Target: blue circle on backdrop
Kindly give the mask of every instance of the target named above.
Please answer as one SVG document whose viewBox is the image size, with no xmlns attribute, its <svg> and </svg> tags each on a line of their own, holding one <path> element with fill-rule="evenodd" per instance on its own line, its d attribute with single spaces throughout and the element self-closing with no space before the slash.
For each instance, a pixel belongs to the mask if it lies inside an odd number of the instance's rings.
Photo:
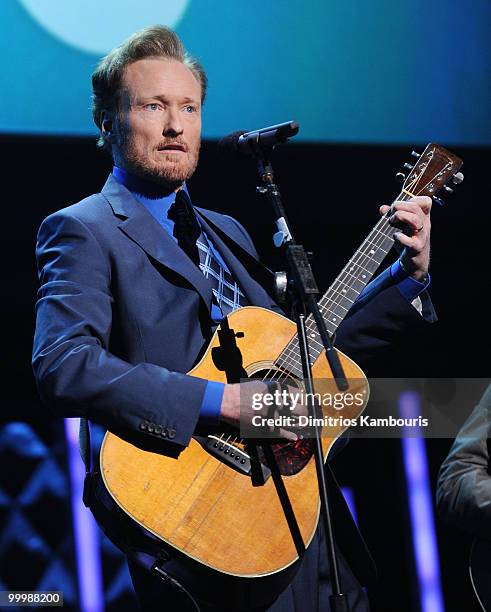
<svg viewBox="0 0 491 612">
<path fill-rule="evenodd" d="M 152 0 L 107 0 L 73 0 L 63 3 L 58 0 L 19 0 L 34 20 L 53 36 L 59 40 L 82 51 L 102 56 L 136 31 L 150 24 L 162 24 L 174 28 L 182 19 L 190 0 L 170 0 L 159 2 Z"/>
</svg>

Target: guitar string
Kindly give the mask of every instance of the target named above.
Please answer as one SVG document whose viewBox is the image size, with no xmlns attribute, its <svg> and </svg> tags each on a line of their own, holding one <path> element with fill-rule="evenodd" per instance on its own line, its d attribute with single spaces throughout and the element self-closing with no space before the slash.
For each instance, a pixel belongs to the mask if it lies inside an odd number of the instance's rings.
<svg viewBox="0 0 491 612">
<path fill-rule="evenodd" d="M 319 309 L 327 325 L 328 332 L 333 335 L 348 313 L 351 306 L 369 282 L 365 279 L 372 276 L 375 271 L 368 271 L 368 275 L 363 273 L 364 268 L 359 261 L 351 260 L 349 265 L 335 281 L 327 295 L 319 304 Z M 297 370 L 299 363 L 299 355 L 298 336 L 295 336 L 288 344 L 277 359 L 275 365 L 281 364 L 288 368 L 293 365 Z M 314 318 L 310 314 L 306 321 L 306 331 L 311 349 L 315 352 L 315 360 L 325 348 L 319 338 L 319 332 Z M 377 243 L 371 243 L 373 250 L 384 251 L 384 256 L 388 252 L 383 247 L 385 243 L 385 237 Z M 347 308 L 346 301 L 350 302 Z M 356 284 L 360 282 L 361 288 Z M 376 258 L 366 260 L 371 261 Z"/>
<path fill-rule="evenodd" d="M 335 280 L 333 284 L 326 294 L 326 300 L 321 299 L 319 303 L 320 309 L 323 315 L 326 311 L 332 313 L 335 306 L 340 304 L 336 300 L 336 292 L 341 297 L 345 297 L 340 294 L 338 290 L 341 285 L 346 283 L 346 276 L 342 279 L 342 275 L 346 270 L 351 262 L 355 262 L 363 269 L 365 268 L 358 263 L 366 253 L 362 253 L 367 242 L 380 249 L 386 240 L 392 238 L 386 231 L 388 223 L 387 214 L 383 219 L 379 221 L 357 252 L 360 256 L 357 263 L 354 257 L 350 260 L 341 273 Z M 290 373 L 289 378 L 295 377 L 291 367 L 293 364 L 296 370 L 301 363 L 298 359 L 299 355 L 296 350 L 296 346 L 298 342 L 298 336 L 291 340 L 276 360 L 278 362 L 282 357 L 282 363 Z M 415 195 L 420 195 L 415 193 L 424 173 L 414 178 L 412 184 L 408 185 L 409 189 L 405 190 L 399 194 L 395 201 L 406 201 Z M 270 369 L 268 375 L 262 379 L 281 379 L 286 377 L 280 369 L 274 372 Z M 380 233 L 382 237 L 379 243 L 371 243 L 374 232 Z M 318 336 L 318 329 L 314 333 L 310 333 L 310 338 Z M 309 332 L 313 331 L 312 325 L 307 324 L 306 328 Z M 427 182 L 423 189 L 427 188 L 434 178 Z M 345 315 L 342 316 L 340 322 L 334 326 L 336 330 Z M 314 364 L 320 353 L 313 360 Z M 447 163 L 446 169 L 452 165 Z M 372 275 L 376 272 L 367 271 Z M 356 279 L 356 274 L 350 275 Z M 394 233 L 398 230 L 394 227 Z M 315 344 L 320 344 L 317 340 Z M 381 262 L 377 262 L 379 266 Z"/>
<path fill-rule="evenodd" d="M 288 348 L 298 337 L 296 334 L 295 337 L 282 352 L 280 356 L 287 354 L 283 363 L 287 366 L 285 371 L 277 366 L 275 369 L 269 369 L 266 374 L 261 380 L 278 381 L 295 378 L 295 374 L 292 370 L 291 366 L 294 365 L 296 369 L 301 365 L 301 361 L 298 360 L 299 354 L 294 350 L 288 354 Z M 362 244 L 353 257 L 348 263 L 345 268 L 351 263 L 356 263 L 354 260 L 358 254 L 360 260 L 365 255 L 361 252 L 361 248 L 369 241 L 368 239 L 376 232 L 380 236 L 375 236 L 374 240 L 380 240 L 380 243 L 372 243 L 376 248 L 380 248 L 380 246 L 389 237 L 379 230 L 384 224 L 389 225 L 386 215 L 383 218 L 379 220 L 367 239 Z M 310 320 L 306 327 L 306 331 L 312 332 L 316 329 L 315 322 L 316 321 Z M 328 292 L 333 290 L 334 285 L 338 280 L 338 284 L 345 284 L 345 278 L 343 283 L 340 283 L 339 280 L 343 273 L 344 269 L 343 270 L 336 279 Z M 243 439 L 235 437 L 231 442 L 231 444 L 238 443 L 244 443 Z M 321 313 L 324 314 L 328 309 L 326 305 L 320 305 Z M 219 437 L 222 442 L 223 440 L 223 435 Z M 223 443 L 226 443 L 231 439 L 229 438 Z M 340 293 L 339 297 L 344 297 Z M 313 361 L 317 360 L 318 355 Z M 317 341 L 319 345 L 321 344 Z"/>
<path fill-rule="evenodd" d="M 344 318 L 332 310 L 337 306 L 342 306 L 341 301 L 345 299 L 345 295 L 339 290 L 343 285 L 359 294 L 359 292 L 348 284 L 350 275 L 356 281 L 363 283 L 363 281 L 347 271 L 349 266 L 356 265 L 364 258 L 364 254 L 361 250 L 369 241 L 367 238 L 355 255 L 348 263 L 335 280 L 325 296 L 327 299 L 321 299 L 319 303 L 321 315 L 325 317 L 327 313 L 332 315 L 335 313 L 337 318 L 341 320 Z M 298 336 L 296 333 L 275 361 L 275 367 L 280 363 L 288 370 L 300 370 L 301 366 L 300 356 L 298 346 Z M 322 351 L 324 347 L 318 339 L 319 334 L 313 317 L 309 316 L 306 321 L 306 333 L 309 339 L 309 343 L 316 352 L 314 362 Z M 372 243 L 376 249 L 380 249 L 387 237 L 384 235 L 374 237 L 377 242 Z M 278 377 L 270 370 L 265 377 L 274 380 Z M 336 330 L 337 326 L 330 321 L 330 326 Z M 373 229 L 368 238 L 373 238 L 374 232 Z M 380 222 L 376 225 L 382 227 Z M 296 371 L 291 373 L 295 375 Z"/>
<path fill-rule="evenodd" d="M 374 249 L 379 249 L 389 237 L 384 233 L 380 231 L 384 225 L 389 225 L 385 215 L 376 225 L 362 244 L 353 257 L 349 261 L 335 280 L 326 294 L 320 301 L 319 304 L 322 316 L 327 313 L 336 314 L 336 318 L 343 319 L 342 317 L 333 311 L 333 307 L 339 306 L 343 307 L 339 299 L 344 300 L 346 296 L 338 289 L 344 285 L 355 292 L 359 294 L 361 293 L 349 285 L 349 275 L 357 281 L 365 285 L 364 281 L 348 271 L 353 265 L 361 267 L 359 262 L 368 256 L 363 251 L 368 242 Z M 295 336 L 287 345 L 276 361 L 280 361 L 286 365 L 291 365 L 291 360 L 298 365 L 298 353 L 296 347 L 298 340 L 298 336 Z M 312 342 L 312 335 L 318 336 L 318 331 L 313 318 L 310 314 L 306 322 L 306 329 L 310 335 L 309 342 Z M 322 352 L 323 346 L 317 339 L 313 341 L 317 344 Z M 336 330 L 338 326 L 330 322 Z M 333 297 L 328 297 L 330 293 Z M 374 239 L 373 243 L 370 239 Z"/>
<path fill-rule="evenodd" d="M 335 331 L 342 321 L 348 312 L 341 303 L 337 301 L 337 297 L 345 298 L 339 291 L 339 287 L 345 284 L 349 287 L 346 276 L 341 280 L 343 272 L 350 275 L 346 270 L 351 263 L 363 268 L 359 263 L 363 256 L 367 257 L 362 248 L 368 243 L 384 251 L 381 246 L 387 238 L 392 238 L 384 233 L 387 227 L 382 227 L 385 221 L 388 223 L 386 214 L 376 225 L 372 231 L 355 254 L 335 280 L 325 296 L 320 300 L 319 305 L 322 314 L 328 313 L 336 315 L 336 319 L 341 319 L 335 323 L 331 321 Z M 418 176 L 412 177 L 412 181 L 405 185 L 409 189 L 403 189 L 394 201 L 406 201 L 425 190 L 438 175 L 452 167 L 453 163 L 447 160 L 446 165 L 437 173 L 416 193 L 420 183 L 425 173 L 423 172 Z M 289 342 L 276 361 L 281 360 L 287 367 L 293 365 L 298 368 L 299 364 L 298 359 L 299 355 L 297 349 L 298 336 L 296 336 Z M 314 360 L 314 362 L 322 351 L 323 347 L 316 338 L 318 331 L 313 318 L 309 315 L 306 326 L 310 333 L 310 343 L 314 337 L 314 343 L 322 348 Z M 383 235 L 379 243 L 371 243 L 369 239 L 373 237 L 374 232 L 379 232 Z M 343 308 L 347 312 L 343 315 L 339 315 L 333 308 L 337 306 Z M 354 260 L 357 254 L 361 255 L 358 262 Z M 353 278 L 363 283 L 362 279 L 357 279 L 354 273 Z M 368 270 L 371 275 L 375 274 L 375 270 L 373 273 Z M 330 298 L 328 293 L 335 296 Z M 394 227 L 394 233 L 398 230 Z M 313 322 L 315 326 L 309 324 Z"/>
<path fill-rule="evenodd" d="M 412 177 L 412 181 L 407 184 L 408 189 L 403 189 L 392 204 L 396 201 L 406 201 L 415 196 L 420 195 L 422 191 L 426 190 L 431 183 L 433 181 L 443 172 L 450 169 L 453 165 L 452 161 L 447 159 L 446 165 L 437 173 L 431 178 L 427 182 L 424 186 L 420 188 L 418 194 L 416 192 L 420 182 L 423 179 L 425 172 L 423 172 L 418 176 Z M 366 242 L 370 242 L 370 238 L 374 231 L 380 231 L 379 225 L 382 225 L 381 221 L 388 219 L 386 214 L 376 225 L 362 245 L 363 246 Z M 342 273 L 335 279 L 333 286 L 338 280 Z M 379 247 L 383 243 L 383 239 L 379 245 L 373 245 Z M 350 262 L 349 261 L 343 270 L 345 270 Z M 434 149 L 432 153 L 430 160 L 434 154 Z M 361 247 L 357 251 L 361 253 Z M 395 227 L 393 232 L 397 231 Z M 443 182 L 442 185 L 439 189 L 443 186 Z"/>
<path fill-rule="evenodd" d="M 341 273 L 335 281 L 326 295 L 319 303 L 321 312 L 324 316 L 328 313 L 336 315 L 337 322 L 330 321 L 332 328 L 333 326 L 335 331 L 342 321 L 348 311 L 338 300 L 339 298 L 346 299 L 346 295 L 338 291 L 340 287 L 344 285 L 350 286 L 346 282 L 348 276 L 352 276 L 356 280 L 363 283 L 361 279 L 357 278 L 355 274 L 351 274 L 351 266 L 345 276 Z M 274 366 L 280 364 L 291 370 L 292 364 L 297 371 L 300 365 L 298 347 L 298 336 L 295 336 L 288 344 L 277 359 Z M 306 324 L 306 330 L 309 336 L 309 342 L 311 346 L 317 353 L 314 359 L 314 363 L 323 350 L 323 346 L 317 339 L 319 334 L 313 317 L 308 317 Z M 374 247 L 382 250 L 386 253 L 385 249 L 380 249 L 389 236 L 383 233 L 381 240 L 377 243 L 371 243 Z M 336 306 L 340 306 L 346 313 L 340 315 L 335 309 Z M 355 263 L 363 269 L 363 266 L 353 258 L 347 265 Z M 273 380 L 276 378 L 275 374 L 271 374 L 271 369 L 269 375 Z M 361 250 L 360 259 L 365 255 Z M 376 229 L 381 228 L 382 224 L 379 223 Z M 371 275 L 375 272 L 368 271 Z M 353 289 L 357 294 L 361 293 Z M 369 242 L 368 238 L 364 245 Z M 377 262 L 379 266 L 381 262 Z M 333 330 L 329 330 L 331 334 Z"/>
<path fill-rule="evenodd" d="M 360 258 L 357 263 L 354 256 L 347 264 L 340 275 L 336 278 L 331 288 L 327 293 L 335 296 L 333 297 L 325 296 L 320 300 L 319 305 L 323 315 L 326 311 L 336 315 L 337 322 L 331 321 L 331 323 L 336 330 L 346 315 L 349 309 L 346 309 L 342 304 L 337 301 L 337 294 L 344 299 L 347 299 L 339 291 L 339 287 L 346 283 L 346 276 L 341 283 L 341 275 L 349 268 L 348 276 L 353 269 L 347 267 L 353 263 L 363 269 L 359 261 L 365 254 L 361 248 L 356 252 L 360 254 Z M 453 164 L 447 157 L 445 166 L 441 170 L 428 180 L 426 184 L 417 191 L 419 185 L 425 174 L 424 170 L 419 176 L 413 176 L 411 182 L 406 183 L 405 187 L 395 200 L 406 201 L 415 195 L 419 195 L 423 190 L 427 189 L 431 182 L 444 172 L 452 168 Z M 390 238 L 390 236 L 385 236 L 383 230 L 387 228 L 382 227 L 383 223 L 379 222 L 362 245 L 363 248 L 366 243 L 372 244 L 375 248 L 381 248 L 385 238 Z M 282 361 L 288 365 L 288 360 L 293 357 L 293 363 L 298 366 L 298 353 L 296 349 L 297 338 L 293 338 L 277 359 L 277 361 L 282 357 Z M 309 324 L 312 320 L 309 315 L 307 322 L 307 327 L 310 333 L 310 343 L 314 337 L 314 343 L 321 347 L 321 353 L 323 348 L 316 338 L 318 331 Z M 382 235 L 382 239 L 379 244 L 370 242 L 374 232 L 380 232 Z M 340 315 L 333 308 L 339 305 L 346 313 Z M 364 282 L 353 274 L 352 277 L 360 282 Z M 373 275 L 372 271 L 367 270 L 369 274 Z M 433 157 L 434 151 L 433 149 L 430 159 Z M 393 232 L 397 231 L 395 227 Z"/>
<path fill-rule="evenodd" d="M 346 272 L 345 277 L 341 280 L 343 274 L 350 264 L 360 265 L 355 259 L 358 255 L 358 261 L 367 256 L 361 250 L 368 242 L 374 247 L 380 249 L 385 240 L 391 238 L 380 229 L 387 229 L 383 224 L 389 225 L 386 215 L 378 221 L 375 227 L 370 233 L 355 254 L 349 261 L 335 280 L 325 295 L 326 299 L 324 305 L 320 299 L 319 305 L 322 315 L 330 311 L 329 302 L 333 305 L 342 305 L 336 301 L 336 297 L 346 298 L 335 288 L 336 282 L 338 286 L 347 285 L 347 277 L 350 276 L 366 285 L 361 279 L 357 279 L 355 275 Z M 295 334 L 293 340 L 292 338 L 276 360 L 277 363 L 282 357 L 282 368 L 275 363 L 275 368 L 267 370 L 266 374 L 261 380 L 275 381 L 295 378 L 296 373 L 292 370 L 301 368 L 301 361 L 300 356 L 294 344 L 298 342 L 298 335 Z M 306 332 L 314 333 L 318 336 L 318 331 L 314 320 L 309 316 L 306 322 Z M 314 363 L 324 348 L 322 344 L 317 340 L 314 342 L 322 349 L 314 359 Z M 339 294 L 331 298 L 327 297 L 329 293 Z M 239 441 L 243 443 L 243 440 L 235 438 L 232 443 Z M 379 243 L 371 242 L 369 239 L 379 240 Z M 312 337 L 308 342 L 312 344 Z M 371 276 L 376 272 L 370 272 Z M 219 437 L 223 442 L 223 436 Z M 379 267 L 381 262 L 377 262 Z"/>
<path fill-rule="evenodd" d="M 338 289 L 344 285 L 348 287 L 358 294 L 361 293 L 349 285 L 349 276 L 366 286 L 369 281 L 365 281 L 361 278 L 357 278 L 355 274 L 351 274 L 353 265 L 357 266 L 365 270 L 372 276 L 376 270 L 372 271 L 368 270 L 362 266 L 360 262 L 365 258 L 367 262 L 375 259 L 377 267 L 381 264 L 373 257 L 369 257 L 363 250 L 368 246 L 372 246 L 370 250 L 379 249 L 384 252 L 384 258 L 388 251 L 381 248 L 385 241 L 392 238 L 386 232 L 388 223 L 386 215 L 376 224 L 376 225 L 354 255 L 349 261 L 335 280 L 326 294 L 319 302 L 320 309 L 324 313 L 329 312 L 342 320 L 333 326 L 337 329 L 345 315 L 340 315 L 332 308 L 336 306 L 341 306 L 344 310 L 349 311 L 337 300 L 340 298 L 349 300 L 343 292 Z M 309 314 L 309 331 L 316 329 L 311 327 L 310 323 L 314 322 Z M 283 357 L 285 351 L 288 352 L 288 345 L 282 355 Z M 296 340 L 294 339 L 288 344 L 293 344 Z M 396 200 L 403 197 L 401 193 Z M 320 346 L 323 346 L 317 341 L 315 342 Z M 398 230 L 394 227 L 394 232 Z"/>
<path fill-rule="evenodd" d="M 298 341 L 298 336 L 296 333 L 294 339 L 289 342 L 276 361 L 283 357 L 282 364 L 286 367 L 286 371 L 277 367 L 274 369 L 270 368 L 261 380 L 278 381 L 295 378 L 295 372 L 292 372 L 292 364 L 297 370 L 302 361 L 297 359 L 301 356 L 295 350 L 290 348 L 292 344 Z M 372 238 L 381 242 L 377 243 L 370 243 L 379 249 L 388 237 L 379 229 L 386 229 L 389 224 L 386 215 L 383 218 L 378 221 L 375 227 L 357 251 L 352 259 L 346 265 L 336 279 L 328 292 L 335 292 L 335 285 L 337 280 L 339 286 L 346 283 L 347 277 L 341 281 L 343 273 L 350 263 L 356 263 L 354 258 L 358 255 L 360 261 L 363 256 L 361 249 Z M 312 320 L 306 324 L 306 332 L 314 333 L 314 327 L 311 326 Z M 319 304 L 322 314 L 329 310 L 326 304 Z M 235 438 L 232 443 L 239 441 L 243 444 L 243 440 Z M 317 336 L 318 332 L 314 321 L 313 321 Z M 336 303 L 335 298 L 330 301 Z M 223 435 L 219 438 L 223 441 Z M 314 359 L 314 363 L 317 358 L 318 356 Z M 343 298 L 342 294 L 338 294 Z M 330 303 L 328 298 L 327 303 Z M 320 345 L 318 341 L 315 342 Z"/>
<path fill-rule="evenodd" d="M 388 223 L 387 215 L 384 215 L 357 251 L 351 260 L 346 265 L 333 283 L 333 284 L 324 297 L 320 300 L 319 304 L 324 310 L 337 315 L 332 309 L 333 306 L 340 306 L 345 310 L 341 303 L 336 301 L 336 293 L 345 300 L 346 295 L 341 295 L 339 291 L 339 286 L 346 284 L 346 277 L 341 281 L 341 277 L 344 271 L 350 270 L 346 273 L 362 283 L 367 284 L 369 283 L 350 274 L 351 270 L 350 264 L 354 264 L 368 272 L 372 276 L 376 271 L 367 270 L 359 262 L 365 257 L 367 262 L 375 260 L 377 264 L 377 269 L 380 264 L 374 257 L 369 257 L 364 251 L 365 246 L 371 245 L 372 249 L 369 251 L 372 256 L 376 254 L 370 252 L 378 248 L 384 252 L 384 259 L 388 252 L 381 248 L 384 242 L 388 239 L 392 239 L 392 236 L 388 235 L 386 231 Z M 380 243 L 372 242 L 374 232 L 381 234 Z M 401 201 L 404 197 L 402 190 L 392 204 L 396 201 Z M 358 253 L 360 256 L 357 262 L 355 258 Z M 329 293 L 334 294 L 334 298 L 328 296 Z M 340 324 L 340 321 L 335 325 L 336 329 Z M 398 230 L 394 227 L 394 233 Z M 345 315 L 339 315 L 344 318 Z M 379 235 L 374 238 L 379 238 Z"/>
<path fill-rule="evenodd" d="M 387 235 L 384 223 L 388 225 L 387 216 L 386 214 L 377 223 L 375 227 L 343 269 L 335 280 L 325 296 L 319 301 L 319 306 L 322 314 L 331 313 L 342 320 L 333 327 L 337 328 L 348 311 L 337 299 L 349 299 L 339 291 L 339 287 L 345 285 L 352 289 L 347 282 L 349 276 L 351 276 L 357 281 L 365 285 L 369 283 L 349 273 L 354 265 L 366 270 L 372 277 L 376 270 L 372 271 L 365 269 L 360 263 L 365 257 L 367 262 L 376 258 L 371 258 L 364 252 L 365 246 L 372 246 L 371 250 L 380 249 L 385 253 L 383 259 L 388 252 L 381 248 L 384 242 L 392 237 Z M 310 338 L 314 337 L 314 343 L 318 345 L 322 351 L 323 346 L 315 337 L 319 332 L 315 333 L 316 326 L 312 327 L 311 323 L 315 323 L 310 316 L 307 319 L 308 332 L 311 332 Z M 282 352 L 281 356 L 287 358 L 289 352 L 290 346 L 295 344 L 295 339 L 293 339 Z M 338 306 L 347 312 L 343 315 L 339 315 L 332 308 Z M 402 190 L 392 204 L 396 201 L 405 198 Z M 415 183 L 414 179 L 413 182 L 408 186 L 412 187 Z M 377 262 L 377 269 L 380 264 L 382 262 Z M 334 297 L 327 296 L 330 292 Z M 357 294 L 362 293 L 353 289 Z M 295 357 L 299 357 L 298 356 L 294 350 Z M 394 227 L 394 232 L 397 231 Z"/>
<path fill-rule="evenodd" d="M 349 261 L 335 280 L 330 288 L 319 302 L 319 307 L 323 316 L 327 312 L 333 313 L 332 308 L 335 306 L 340 306 L 348 312 L 341 303 L 336 301 L 337 297 L 344 299 L 347 297 L 337 290 L 344 284 L 350 287 L 346 282 L 348 276 L 351 276 L 366 286 L 370 279 L 365 284 L 361 279 L 357 279 L 354 274 L 349 274 L 346 270 L 350 264 L 354 264 L 368 272 L 372 276 L 376 271 L 367 270 L 358 263 L 365 256 L 368 260 L 373 259 L 367 256 L 361 249 L 368 243 L 374 247 L 380 249 L 386 253 L 381 247 L 385 240 L 393 238 L 384 232 L 389 224 L 387 213 L 376 225 L 354 255 Z M 278 380 L 295 378 L 295 373 L 290 370 L 292 365 L 297 369 L 301 364 L 300 355 L 297 353 L 295 344 L 299 341 L 296 333 L 294 338 L 289 342 L 276 361 L 283 357 L 282 364 L 287 366 L 285 372 L 277 366 L 274 370 L 270 368 L 267 374 L 261 380 Z M 424 171 L 419 177 L 413 177 L 413 183 L 407 186 L 412 190 L 407 189 L 403 189 L 392 204 L 396 201 L 406 201 L 415 195 L 420 195 L 415 193 L 417 187 L 424 175 Z M 311 343 L 313 336 L 315 343 L 321 346 L 321 351 L 314 359 L 314 363 L 322 352 L 323 346 L 314 338 L 319 335 L 314 319 L 309 315 L 306 322 L 306 331 L 311 332 L 309 343 Z M 379 243 L 370 241 L 375 232 L 381 236 L 375 236 L 375 240 L 380 239 Z M 431 178 L 419 192 L 423 191 L 435 178 Z M 346 315 L 339 316 L 335 313 L 341 320 L 335 327 L 335 331 Z M 341 282 L 341 275 L 345 272 L 345 278 Z M 453 164 L 448 161 L 446 168 Z M 358 261 L 354 261 L 357 254 L 359 257 Z M 353 289 L 357 294 L 362 293 Z M 381 262 L 377 262 L 377 269 Z M 398 230 L 394 227 L 394 233 Z M 231 439 L 229 435 L 227 442 Z M 238 441 L 235 437 L 233 441 Z M 330 294 L 335 297 L 329 297 Z M 324 303 L 321 302 L 326 298 Z M 337 282 L 338 287 L 335 286 Z"/>
<path fill-rule="evenodd" d="M 280 381 L 295 378 L 295 370 L 302 366 L 300 356 L 291 346 L 298 342 L 298 333 L 291 339 L 276 361 L 282 358 L 282 365 L 287 369 L 285 370 L 281 367 L 270 368 L 261 380 L 263 381 Z M 387 218 L 384 216 L 375 226 L 356 252 L 352 259 L 359 255 L 362 257 L 361 248 L 368 242 L 370 237 L 376 232 L 381 235 L 379 246 L 372 243 L 378 249 L 388 237 L 382 232 L 377 230 L 378 226 L 382 227 L 384 220 L 388 226 Z M 236 436 L 231 440 L 230 434 L 226 440 L 224 439 L 225 433 L 221 433 L 218 440 L 224 444 L 244 444 L 244 440 Z M 335 292 L 334 287 L 337 281 L 339 286 L 346 284 L 346 280 L 340 281 L 341 276 L 352 260 L 350 259 L 326 293 L 326 297 L 331 292 Z M 306 332 L 315 333 L 318 337 L 318 331 L 314 321 L 309 321 L 306 325 Z M 323 316 L 328 309 L 326 304 L 321 304 L 322 297 L 318 304 Z M 321 352 L 324 347 L 316 340 L 315 341 L 321 348 Z M 314 357 L 314 364 L 318 356 L 318 355 Z M 332 302 L 335 303 L 335 299 L 330 298 Z M 311 345 L 311 339 L 308 344 Z M 356 276 L 352 275 L 356 280 Z"/>
<path fill-rule="evenodd" d="M 385 240 L 393 238 L 384 231 L 388 228 L 383 226 L 385 221 L 388 225 L 387 215 L 384 215 L 352 258 L 346 265 L 333 283 L 333 284 L 326 294 L 319 302 L 319 306 L 323 316 L 327 312 L 336 316 L 337 322 L 331 321 L 335 331 L 339 326 L 349 310 L 344 307 L 337 299 L 339 297 L 343 299 L 348 299 L 339 290 L 339 286 L 346 285 L 351 289 L 346 281 L 347 277 L 341 279 L 343 273 L 362 283 L 366 286 L 370 279 L 366 283 L 364 280 L 357 278 L 355 274 L 350 274 L 353 264 L 366 270 L 372 277 L 376 270 L 372 272 L 363 268 L 359 262 L 364 256 L 368 261 L 376 259 L 374 257 L 370 258 L 363 251 L 367 243 L 376 249 L 380 249 L 385 253 L 384 258 L 388 252 L 381 248 Z M 277 359 L 277 361 L 281 358 L 283 362 L 288 361 L 289 358 L 293 357 L 294 363 L 298 361 L 298 353 L 296 349 L 297 338 L 293 338 L 288 344 Z M 396 198 L 392 204 L 396 201 L 405 201 L 414 195 L 415 188 L 423 175 L 418 177 L 413 177 L 413 181 L 407 185 L 411 190 L 403 190 Z M 310 334 L 310 343 L 314 338 L 314 343 L 320 347 L 319 355 L 323 351 L 323 346 L 316 338 L 318 331 L 313 318 L 309 315 L 306 325 Z M 371 242 L 374 232 L 380 233 L 382 237 L 379 243 Z M 337 306 L 343 308 L 346 312 L 340 315 L 333 308 Z M 432 182 L 433 178 L 422 188 L 424 189 Z M 356 255 L 360 255 L 358 261 L 355 260 Z M 397 227 L 393 229 L 394 233 L 397 231 Z M 377 262 L 377 269 L 381 262 Z M 353 289 L 358 295 L 361 293 Z M 334 296 L 335 297 L 329 297 L 328 293 Z M 310 325 L 313 321 L 314 326 Z"/>
</svg>

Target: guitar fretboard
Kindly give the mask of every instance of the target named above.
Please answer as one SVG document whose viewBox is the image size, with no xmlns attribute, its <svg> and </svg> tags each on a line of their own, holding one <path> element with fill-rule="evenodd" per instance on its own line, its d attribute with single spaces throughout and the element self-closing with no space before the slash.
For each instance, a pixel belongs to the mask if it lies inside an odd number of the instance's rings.
<svg viewBox="0 0 491 612">
<path fill-rule="evenodd" d="M 377 223 L 368 236 L 357 250 L 319 302 L 319 307 L 325 321 L 327 330 L 331 336 L 335 333 L 337 329 L 358 297 L 369 282 L 394 244 L 394 233 L 401 230 L 389 224 L 387 216 L 383 216 Z M 275 362 L 276 366 L 298 377 L 303 377 L 298 336 L 295 336 L 287 345 Z M 306 327 L 312 365 L 324 350 L 319 332 L 311 314 L 306 319 Z M 411 194 L 400 193 L 396 200 L 410 200 Z"/>
</svg>

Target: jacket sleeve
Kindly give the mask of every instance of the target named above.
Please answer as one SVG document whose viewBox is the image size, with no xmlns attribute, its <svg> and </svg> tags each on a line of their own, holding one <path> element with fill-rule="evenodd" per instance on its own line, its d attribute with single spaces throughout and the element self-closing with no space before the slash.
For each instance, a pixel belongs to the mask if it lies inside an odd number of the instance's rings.
<svg viewBox="0 0 491 612">
<path fill-rule="evenodd" d="M 426 291 L 421 294 L 422 308 L 422 314 L 403 296 L 394 283 L 390 275 L 389 267 L 367 286 L 349 312 L 337 331 L 335 344 L 337 348 L 351 357 L 363 368 L 371 368 L 373 364 L 382 359 L 397 345 L 415 335 L 424 335 L 429 325 L 438 320 L 430 298 Z"/>
<path fill-rule="evenodd" d="M 36 306 L 36 326 L 33 351 L 33 370 L 41 398 L 57 415 L 67 417 L 85 417 L 104 426 L 119 436 L 144 449 L 176 456 L 188 444 L 196 425 L 206 384 L 205 380 L 170 371 L 152 363 L 128 363 L 109 351 L 113 303 L 110 260 L 86 223 L 61 210 L 42 222 L 38 235 L 36 254 L 40 284 Z"/>
<path fill-rule="evenodd" d="M 437 484 L 437 508 L 441 517 L 448 522 L 477 536 L 491 539 L 491 477 L 489 473 L 489 444 L 491 405 L 491 386 L 489 386 L 480 401 L 462 427 L 448 455 L 441 466 Z"/>
</svg>

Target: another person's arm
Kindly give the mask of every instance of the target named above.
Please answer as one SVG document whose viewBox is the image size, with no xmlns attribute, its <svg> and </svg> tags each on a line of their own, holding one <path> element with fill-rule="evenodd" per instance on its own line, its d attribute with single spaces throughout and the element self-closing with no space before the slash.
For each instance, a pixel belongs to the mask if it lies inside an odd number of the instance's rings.
<svg viewBox="0 0 491 612">
<path fill-rule="evenodd" d="M 440 516 L 448 522 L 476 536 L 491 539 L 491 477 L 489 473 L 489 443 L 491 407 L 491 386 L 489 386 L 480 401 L 462 427 L 448 455 L 440 468 L 437 486 L 437 506 Z"/>
</svg>

